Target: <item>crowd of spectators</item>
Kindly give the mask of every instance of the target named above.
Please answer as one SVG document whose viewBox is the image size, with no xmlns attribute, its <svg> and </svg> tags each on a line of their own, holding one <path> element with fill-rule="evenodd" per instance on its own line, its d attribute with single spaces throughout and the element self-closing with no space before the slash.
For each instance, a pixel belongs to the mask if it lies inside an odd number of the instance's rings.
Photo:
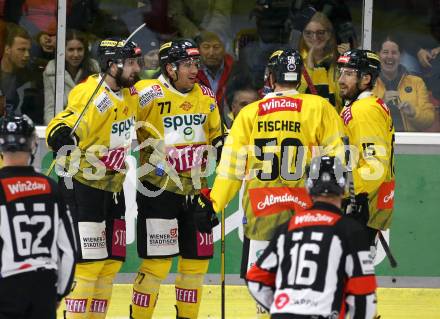
<svg viewBox="0 0 440 319">
<path fill-rule="evenodd" d="M 140 44 L 144 57 L 144 67 L 140 74 L 140 79 L 152 79 L 159 75 L 158 51 L 161 43 L 174 38 L 185 37 L 194 39 L 199 47 L 202 63 L 197 79 L 214 92 L 226 122 L 231 122 L 244 102 L 250 102 L 265 94 L 264 83 L 265 66 L 270 53 L 278 49 L 292 48 L 300 50 L 305 66 L 299 91 L 324 96 L 340 111 L 343 102 L 339 96 L 335 61 L 340 54 L 351 48 L 359 47 L 359 21 L 361 6 L 349 0 L 252 0 L 237 2 L 230 1 L 152 0 L 132 0 L 122 5 L 116 1 L 106 0 L 80 1 L 68 0 L 63 104 L 66 105 L 69 91 L 89 75 L 100 71 L 94 56 L 97 41 L 111 35 L 126 37 L 144 21 L 147 26 L 132 39 Z M 27 113 L 39 125 L 47 124 L 55 113 L 56 43 L 57 17 L 56 0 L 19 0 L 13 1 L 0 1 L 0 51 L 1 58 L 0 77 L 0 89 L 8 104 L 15 105 L 17 113 Z M 390 106 L 397 131 L 440 131 L 439 109 L 440 101 L 440 6 L 437 1 L 424 0 L 430 12 L 428 23 L 430 38 L 407 45 L 407 41 L 397 40 L 392 31 L 386 33 L 387 37 L 374 43 L 382 61 L 382 73 L 374 91 Z"/>
</svg>

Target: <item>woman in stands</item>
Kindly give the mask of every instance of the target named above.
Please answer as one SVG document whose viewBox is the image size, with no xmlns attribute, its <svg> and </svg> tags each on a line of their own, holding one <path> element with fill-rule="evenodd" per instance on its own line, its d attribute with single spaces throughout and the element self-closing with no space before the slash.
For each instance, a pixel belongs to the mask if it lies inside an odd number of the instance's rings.
<svg viewBox="0 0 440 319">
<path fill-rule="evenodd" d="M 311 10 L 306 14 L 309 14 L 309 20 L 305 25 L 300 38 L 299 47 L 300 53 L 303 59 L 305 68 L 304 69 L 300 87 L 298 91 L 302 93 L 310 93 L 319 95 L 327 99 L 339 112 L 342 108 L 342 102 L 338 93 L 339 89 L 335 73 L 336 67 L 336 61 L 339 55 L 349 49 L 349 44 L 342 44 L 339 48 L 337 45 L 334 30 L 330 21 L 324 13 Z"/>
<path fill-rule="evenodd" d="M 88 42 L 85 36 L 78 31 L 74 30 L 67 30 L 66 35 L 65 61 L 64 86 L 63 110 L 67 103 L 67 98 L 72 88 L 80 82 L 84 80 L 90 75 L 100 71 L 98 62 L 96 60 L 89 58 Z M 54 116 L 55 112 L 55 88 L 56 66 L 56 60 L 50 60 L 43 74 L 44 86 L 44 95 L 45 101 L 44 120 L 47 125 Z"/>
<path fill-rule="evenodd" d="M 425 130 L 433 124 L 434 118 L 434 108 L 429 99 L 429 95 L 425 84 L 422 78 L 410 74 L 400 62 L 401 52 L 401 48 L 398 41 L 388 35 L 381 43 L 379 53 L 381 61 L 381 72 L 373 92 L 377 96 L 383 99 L 390 109 L 395 127 L 395 131 L 404 131 L 408 132 L 421 131 Z"/>
</svg>

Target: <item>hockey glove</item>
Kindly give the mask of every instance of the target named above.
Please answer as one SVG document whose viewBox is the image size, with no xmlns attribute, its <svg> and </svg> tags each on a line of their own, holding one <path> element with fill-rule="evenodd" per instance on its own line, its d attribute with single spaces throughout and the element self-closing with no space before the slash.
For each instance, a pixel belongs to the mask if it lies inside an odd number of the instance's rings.
<svg viewBox="0 0 440 319">
<path fill-rule="evenodd" d="M 351 201 L 348 199 L 344 199 L 343 204 L 344 211 L 347 213 L 349 212 L 350 215 L 357 220 L 362 224 L 365 225 L 368 223 L 369 217 L 369 211 L 368 194 L 366 193 L 361 193 L 355 196 L 355 205 L 354 210 L 352 206 L 349 210 L 349 208 L 351 205 Z"/>
<path fill-rule="evenodd" d="M 219 224 L 219 221 L 213 208 L 212 203 L 209 198 L 209 190 L 204 189 L 198 197 L 196 205 L 194 214 L 196 226 L 198 230 L 202 233 L 210 233 L 215 226 Z"/>
<path fill-rule="evenodd" d="M 219 136 L 215 138 L 214 138 L 212 142 L 212 145 L 215 147 L 217 154 L 216 158 L 216 162 L 219 163 L 221 156 L 222 151 L 224 144 L 224 142 L 226 138 L 225 136 Z"/>
<path fill-rule="evenodd" d="M 47 142 L 54 152 L 58 152 L 60 148 L 61 148 L 65 145 L 77 145 L 78 138 L 76 134 L 74 134 L 73 138 L 71 135 L 72 129 L 66 125 L 62 124 L 61 126 L 54 131 L 50 133 L 50 134 L 47 139 Z"/>
</svg>

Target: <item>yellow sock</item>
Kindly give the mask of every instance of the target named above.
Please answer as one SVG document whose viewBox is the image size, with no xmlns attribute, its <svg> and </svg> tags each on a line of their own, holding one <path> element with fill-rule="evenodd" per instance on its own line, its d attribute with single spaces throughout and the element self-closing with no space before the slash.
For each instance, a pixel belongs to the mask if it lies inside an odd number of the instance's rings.
<svg viewBox="0 0 440 319">
<path fill-rule="evenodd" d="M 197 319 L 201 301 L 204 276 L 208 270 L 209 260 L 205 260 L 187 259 L 179 257 L 178 272 L 175 283 L 176 296 L 177 314 L 177 318 Z"/>
<path fill-rule="evenodd" d="M 161 282 L 167 277 L 172 263 L 172 258 L 160 258 L 156 259 L 143 259 L 141 266 L 140 266 L 138 274 L 133 284 L 133 289 L 130 316 L 135 319 L 148 319 L 152 318 L 157 301 Z"/>
<path fill-rule="evenodd" d="M 104 266 L 99 275 L 95 285 L 95 288 L 89 309 L 90 311 L 89 319 L 104 319 L 108 310 L 110 303 L 112 293 L 113 281 L 116 275 L 119 271 L 122 266 L 123 261 L 109 260 L 106 260 Z"/>
<path fill-rule="evenodd" d="M 80 263 L 76 265 L 74 283 L 72 290 L 69 295 L 65 298 L 66 308 L 66 319 L 85 319 L 89 318 L 89 309 L 94 292 L 96 283 L 100 272 L 104 266 L 104 261 L 98 261 L 96 262 Z"/>
</svg>

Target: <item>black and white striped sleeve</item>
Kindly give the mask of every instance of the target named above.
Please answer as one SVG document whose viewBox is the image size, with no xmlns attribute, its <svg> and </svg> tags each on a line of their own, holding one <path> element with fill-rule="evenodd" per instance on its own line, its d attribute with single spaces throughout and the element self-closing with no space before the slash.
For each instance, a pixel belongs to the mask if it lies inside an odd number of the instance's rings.
<svg viewBox="0 0 440 319">
<path fill-rule="evenodd" d="M 59 220 L 57 241 L 58 255 L 58 262 L 57 260 L 58 268 L 57 293 L 59 300 L 60 300 L 69 293 L 72 285 L 76 260 L 76 251 L 77 247 L 74 229 L 73 228 L 73 222 L 68 208 L 61 199 L 55 208 L 59 210 Z"/>
</svg>

